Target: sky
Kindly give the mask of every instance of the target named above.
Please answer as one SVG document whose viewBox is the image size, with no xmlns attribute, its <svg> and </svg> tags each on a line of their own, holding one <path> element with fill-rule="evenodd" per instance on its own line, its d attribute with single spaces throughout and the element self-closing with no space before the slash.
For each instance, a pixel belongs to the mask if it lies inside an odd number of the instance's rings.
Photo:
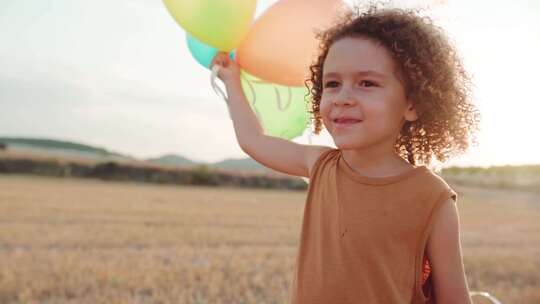
<svg viewBox="0 0 540 304">
<path fill-rule="evenodd" d="M 212 90 L 209 79 L 211 73 L 193 60 L 185 43 L 185 33 L 170 16 L 160 0 L 103 0 L 83 1 L 61 0 L 1 0 L 0 8 L 0 136 L 38 137 L 81 142 L 141 158 L 154 157 L 169 153 L 178 154 L 196 161 L 215 162 L 227 158 L 248 157 L 238 145 L 224 101 Z M 429 16 L 446 30 L 450 38 L 457 47 L 474 82 L 474 101 L 482 115 L 481 131 L 478 136 L 479 146 L 473 146 L 467 154 L 448 162 L 445 166 L 481 166 L 515 164 L 540 164 L 540 142 L 539 138 L 540 102 L 539 78 L 540 65 L 540 2 L 532 0 L 500 1 L 435 1 Z M 310 136 L 308 130 L 294 142 L 334 146 L 327 132 Z M 258 1 L 257 16 L 276 1 Z M 403 1 L 395 3 L 405 7 L 413 7 L 426 1 Z"/>
</svg>

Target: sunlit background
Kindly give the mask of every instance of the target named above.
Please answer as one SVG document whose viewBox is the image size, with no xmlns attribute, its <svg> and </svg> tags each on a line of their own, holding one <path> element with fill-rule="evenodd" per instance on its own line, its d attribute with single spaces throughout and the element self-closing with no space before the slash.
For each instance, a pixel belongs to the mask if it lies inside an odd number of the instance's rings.
<svg viewBox="0 0 540 304">
<path fill-rule="evenodd" d="M 161 0 L 0 0 L 0 303 L 286 303 L 298 257 L 309 180 L 257 174 L 260 168 L 239 149 L 225 103 L 212 90 L 209 71 L 194 61 L 186 45 L 186 35 L 170 15 Z M 394 2 L 396 6 L 412 7 L 425 6 L 426 12 L 454 41 L 474 82 L 474 100 L 483 115 L 478 145 L 462 158 L 450 161 L 446 166 L 474 166 L 540 164 L 540 144 L 538 139 L 540 48 L 540 1 L 489 1 L 403 0 Z M 477 291 L 501 301 L 491 303 L 540 303 L 540 165 L 523 167 L 471 168 L 447 168 L 439 173 L 458 195 L 460 239 L 466 276 L 472 296 Z M 333 145 L 328 133 L 310 136 L 309 130 L 296 142 Z M 16 144 L 21 137 L 38 144 L 26 150 Z M 257 16 L 276 1 L 258 1 Z M 422 199 L 422 207 L 441 206 Z M 475 294 L 474 304 L 489 303 Z M 89 146 L 69 145 L 65 140 Z M 320 0 L 302 0 L 307 5 Z"/>
<path fill-rule="evenodd" d="M 139 0 L 89 1 L 49 0 L 2 0 L 0 4 L 0 136 L 49 138 L 79 142 L 142 158 L 174 153 L 196 161 L 213 162 L 228 158 L 247 157 L 238 146 L 224 102 L 210 88 L 209 73 L 193 60 L 186 46 L 184 32 L 169 15 L 161 1 Z M 539 75 L 540 63 L 540 1 L 433 1 L 431 15 L 436 23 L 442 26 L 456 44 L 475 83 L 475 101 L 482 114 L 482 122 L 478 145 L 462 158 L 451 161 L 448 165 L 540 164 L 539 118 L 540 106 Z M 310 138 L 314 144 L 333 145 L 327 133 Z M 259 13 L 275 1 L 260 1 Z M 411 2 L 401 1 L 399 5 L 414 6 L 424 1 Z M 308 130 L 297 142 L 308 143 Z"/>
</svg>

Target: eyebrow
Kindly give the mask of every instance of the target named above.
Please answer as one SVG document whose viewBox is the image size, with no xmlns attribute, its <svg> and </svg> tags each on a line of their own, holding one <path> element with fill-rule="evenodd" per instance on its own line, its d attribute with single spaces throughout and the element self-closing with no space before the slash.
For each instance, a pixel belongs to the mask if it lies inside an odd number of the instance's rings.
<svg viewBox="0 0 540 304">
<path fill-rule="evenodd" d="M 381 78 L 386 78 L 386 75 L 376 71 L 372 70 L 367 70 L 365 71 L 357 71 L 354 73 L 355 75 L 364 76 L 373 76 Z M 330 72 L 329 73 L 325 73 L 322 78 L 338 76 L 339 74 L 340 73 Z"/>
</svg>

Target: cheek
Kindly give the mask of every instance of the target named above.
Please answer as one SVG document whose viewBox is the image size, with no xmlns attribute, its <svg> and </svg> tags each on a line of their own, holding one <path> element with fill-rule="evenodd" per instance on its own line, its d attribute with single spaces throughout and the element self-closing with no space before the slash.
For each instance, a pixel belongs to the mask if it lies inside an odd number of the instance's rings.
<svg viewBox="0 0 540 304">
<path fill-rule="evenodd" d="M 329 102 L 325 99 L 321 99 L 319 107 L 320 113 L 323 119 L 325 119 L 327 115 L 328 116 L 330 109 Z"/>
<path fill-rule="evenodd" d="M 390 132 L 394 132 L 398 128 L 401 121 L 402 116 L 395 108 L 388 105 L 383 105 L 376 107 L 371 107 L 366 113 L 370 118 L 370 123 L 374 123 L 373 127 L 379 130 L 384 133 Z"/>
<path fill-rule="evenodd" d="M 328 127 L 328 122 L 329 108 L 326 103 L 322 100 L 321 99 L 319 106 L 319 112 L 323 126 L 323 127 L 327 129 Z"/>
<path fill-rule="evenodd" d="M 383 101 L 375 102 L 371 103 L 367 103 L 364 107 L 365 112 L 372 117 L 377 117 L 378 119 L 389 120 L 396 117 L 399 111 L 394 103 L 387 100 Z"/>
</svg>

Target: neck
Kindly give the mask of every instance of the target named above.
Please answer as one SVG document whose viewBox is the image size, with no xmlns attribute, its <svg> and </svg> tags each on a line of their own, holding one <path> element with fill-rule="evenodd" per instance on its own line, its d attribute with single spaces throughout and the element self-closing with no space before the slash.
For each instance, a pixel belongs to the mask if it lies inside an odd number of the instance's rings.
<svg viewBox="0 0 540 304">
<path fill-rule="evenodd" d="M 397 175 L 409 171 L 415 167 L 395 153 L 393 144 L 395 142 L 387 142 L 377 145 L 373 145 L 369 147 L 363 148 L 342 149 L 342 154 L 345 161 L 351 168 L 359 173 L 359 174 L 372 177 L 381 177 Z"/>
</svg>

